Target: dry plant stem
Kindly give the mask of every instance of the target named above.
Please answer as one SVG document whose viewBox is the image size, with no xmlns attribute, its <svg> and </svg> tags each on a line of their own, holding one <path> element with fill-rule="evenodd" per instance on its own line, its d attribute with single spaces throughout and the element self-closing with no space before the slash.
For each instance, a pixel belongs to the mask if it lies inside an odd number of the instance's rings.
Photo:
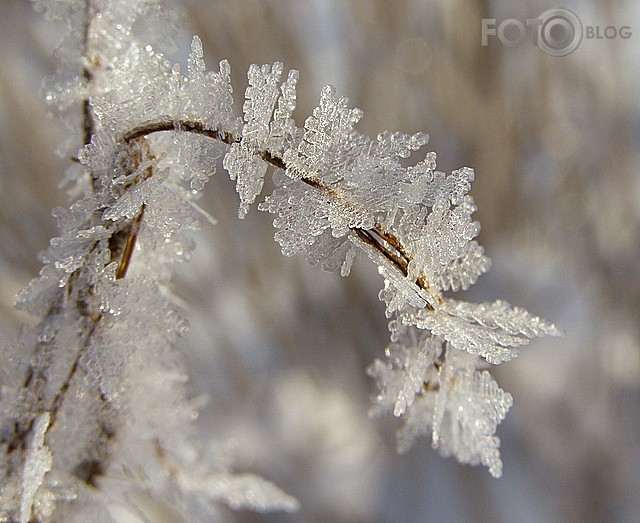
<svg viewBox="0 0 640 523">
<path fill-rule="evenodd" d="M 63 399 L 77 370 L 80 357 L 83 352 L 82 349 L 72 365 L 61 387 L 49 405 L 44 405 L 45 399 L 42 395 L 42 390 L 47 382 L 46 369 L 36 369 L 33 365 L 29 367 L 23 383 L 23 389 L 28 392 L 28 398 L 35 400 L 34 411 L 47 411 L 51 413 L 50 427 L 55 424 L 56 418 Z M 93 21 L 97 13 L 93 0 L 87 0 L 85 11 L 83 50 L 85 65 L 82 69 L 82 76 L 88 87 L 92 82 L 97 64 L 91 49 L 91 29 Z M 66 287 L 60 290 L 59 295 L 46 313 L 45 319 L 61 314 L 65 307 L 65 302 L 71 299 L 76 292 L 74 286 L 80 271 L 72 274 Z M 9 446 L 10 452 L 18 448 L 26 449 L 26 438 L 32 428 L 34 417 L 26 420 L 19 420 L 14 425 L 14 429 Z M 89 97 L 82 102 L 82 137 L 85 145 L 90 143 L 95 131 L 95 125 Z M 86 316 L 92 324 L 85 333 L 86 337 L 82 342 L 83 347 L 87 346 L 96 327 L 99 316 L 93 318 L 90 314 Z M 88 308 L 84 297 L 77 296 L 76 307 L 82 317 Z M 39 342 L 35 349 L 39 353 L 46 351 L 47 342 Z M 97 179 L 92 176 L 92 187 L 95 192 L 98 188 Z M 96 245 L 92 245 L 91 250 L 95 249 Z M 91 294 L 90 288 L 86 294 Z"/>
<path fill-rule="evenodd" d="M 30 367 L 23 383 L 23 387 L 31 404 L 30 412 L 50 412 L 50 421 L 47 434 L 56 424 L 60 410 L 76 376 L 82 369 L 80 362 L 89 347 L 103 317 L 103 313 L 98 311 L 92 303 L 94 289 L 90 286 L 82 287 L 77 282 L 82 276 L 83 269 L 79 269 L 72 274 L 66 287 L 60 290 L 58 297 L 50 308 L 45 317 L 50 318 L 63 312 L 67 307 L 66 302 L 73 302 L 79 316 L 79 347 L 63 381 L 52 399 L 48 399 L 44 396 L 43 391 L 47 383 L 48 364 Z M 144 204 L 137 216 L 119 232 L 114 234 L 109 242 L 112 252 L 113 262 L 118 252 L 122 252 L 116 272 L 116 278 L 123 278 L 127 271 L 144 211 Z M 16 421 L 8 446 L 10 452 L 27 447 L 27 438 L 31 431 L 35 417 L 29 416 Z M 82 479 L 89 484 L 93 484 L 95 476 L 105 469 L 105 462 L 96 462 L 88 464 L 81 464 Z M 109 421 L 102 420 L 100 428 L 108 440 L 112 438 L 115 430 Z M 107 413 L 110 411 L 108 398 L 98 389 L 98 397 Z M 35 349 L 36 353 L 44 353 L 47 349 L 48 342 L 39 342 Z M 99 247 L 96 243 L 90 248 L 90 252 Z M 113 243 L 119 244 L 115 249 Z"/>
<path fill-rule="evenodd" d="M 85 11 L 86 12 L 84 30 L 83 48 L 85 64 L 82 70 L 82 75 L 88 89 L 94 81 L 94 74 L 99 65 L 98 61 L 92 50 L 91 42 L 92 38 L 92 27 L 93 21 L 98 13 L 93 0 L 87 0 Z M 95 132 L 95 122 L 90 99 L 87 97 L 82 103 L 82 111 L 83 119 L 82 123 L 83 137 L 83 142 L 85 145 L 90 143 Z M 99 190 L 98 180 L 92 176 L 92 186 L 95 193 Z"/>
<path fill-rule="evenodd" d="M 121 279 L 125 277 L 128 269 L 136 242 L 141 223 L 145 212 L 146 205 L 142 204 L 139 212 L 132 223 L 126 239 L 122 256 L 115 274 L 115 279 Z"/>
<path fill-rule="evenodd" d="M 412 259 L 399 239 L 377 222 L 372 229 L 368 230 L 356 227 L 350 228 L 361 241 L 378 251 L 407 277 L 409 273 L 409 265 Z M 150 123 L 136 128 L 123 135 L 122 142 L 128 144 L 141 138 L 149 136 L 157 132 L 170 131 L 179 131 L 195 133 L 228 144 L 241 142 L 241 137 L 228 132 L 215 129 L 207 129 L 202 123 L 198 122 L 179 120 L 181 121 L 163 121 Z M 340 198 L 339 193 L 316 178 L 312 177 L 302 177 L 301 182 L 330 194 L 336 198 Z M 287 166 L 283 159 L 267 151 L 260 151 L 256 153 L 267 163 L 279 169 L 286 170 Z M 416 284 L 431 295 L 442 305 L 443 301 L 439 295 L 434 295 L 424 275 L 420 274 L 416 280 Z M 426 308 L 433 310 L 433 306 L 427 303 Z"/>
<path fill-rule="evenodd" d="M 79 329 L 80 347 L 72 363 L 66 376 L 54 397 L 50 401 L 43 397 L 43 390 L 47 382 L 47 368 L 46 364 L 38 368 L 31 366 L 28 371 L 23 384 L 23 388 L 27 393 L 27 401 L 32 402 L 30 410 L 34 413 L 49 412 L 51 417 L 47 432 L 54 426 L 57 420 L 57 416 L 72 382 L 80 367 L 80 359 L 90 345 L 91 340 L 103 314 L 91 313 L 89 301 L 93 289 L 86 289 L 84 293 L 79 293 L 76 288 L 76 281 L 80 275 L 81 269 L 71 275 L 68 285 L 61 290 L 58 297 L 47 313 L 46 318 L 61 314 L 65 308 L 65 301 L 75 301 L 75 306 L 82 322 L 87 323 L 84 328 Z M 31 430 L 35 417 L 30 417 L 16 421 L 9 445 L 9 451 L 26 448 L 26 439 Z M 39 342 L 35 352 L 45 352 L 48 342 Z M 102 394 L 99 394 L 102 400 L 106 401 Z"/>
<path fill-rule="evenodd" d="M 51 416 L 49 428 L 53 427 L 57 420 L 57 416 L 71 383 L 79 368 L 80 359 L 86 351 L 103 315 L 92 311 L 90 305 L 84 297 L 77 301 L 76 305 L 82 316 L 90 323 L 84 333 L 84 338 L 77 356 L 74 360 L 62 385 L 53 400 L 49 411 Z M 98 61 L 92 49 L 92 25 L 98 14 L 98 9 L 95 4 L 95 0 L 87 0 L 85 10 L 85 17 L 83 47 L 83 52 L 86 63 L 81 72 L 88 88 L 93 82 L 94 74 L 99 65 Z M 82 103 L 82 115 L 83 143 L 86 145 L 91 143 L 95 130 L 95 122 L 90 99 L 86 98 Z M 80 274 L 80 269 L 70 277 L 68 293 L 72 294 L 74 284 Z M 97 177 L 91 174 L 93 192 L 99 192 L 99 181 Z M 89 287 L 86 291 L 87 298 L 93 294 L 93 289 Z M 97 247 L 97 243 L 91 247 L 92 252 Z M 104 396 L 100 393 L 101 400 L 105 401 Z"/>
<path fill-rule="evenodd" d="M 30 366 L 23 382 L 26 400 L 29 404 L 28 410 L 31 414 L 15 421 L 13 433 L 8 437 L 8 452 L 27 449 L 27 442 L 37 413 L 50 412 L 50 420 L 47 433 L 56 425 L 59 413 L 79 371 L 83 371 L 80 361 L 88 349 L 104 315 L 94 304 L 94 288 L 90 285 L 78 283 L 82 278 L 83 268 L 79 268 L 71 274 L 65 287 L 60 289 L 59 294 L 45 315 L 45 320 L 62 314 L 71 307 L 78 312 L 78 348 L 65 377 L 52 397 L 47 398 L 44 392 L 48 381 L 48 367 L 51 362 L 46 361 L 38 365 Z M 143 204 L 138 214 L 131 220 L 113 233 L 107 244 L 111 253 L 110 262 L 119 262 L 115 274 L 116 279 L 124 278 L 128 269 L 145 208 Z M 107 454 L 103 460 L 89 463 L 81 463 L 78 467 L 77 476 L 92 486 L 96 475 L 105 470 Z M 98 397 L 108 415 L 100 423 L 100 429 L 108 440 L 115 434 L 109 414 L 110 410 L 109 401 L 99 389 Z M 132 151 L 132 173 L 145 158 L 146 149 L 144 140 L 140 138 L 138 151 Z M 47 354 L 50 342 L 38 342 L 34 350 L 36 354 Z M 134 184 L 153 175 L 150 166 Z M 100 247 L 100 243 L 94 242 L 87 251 L 91 253 Z M 101 213 L 97 212 L 91 220 L 101 220 Z M 94 178 L 94 188 L 97 186 Z M 91 120 L 87 117 L 84 122 Z"/>
<path fill-rule="evenodd" d="M 34 401 L 33 412 L 49 412 L 51 416 L 48 430 L 55 426 L 58 413 L 69 389 L 80 368 L 80 360 L 87 350 L 103 316 L 91 302 L 95 291 L 91 285 L 84 287 L 77 285 L 84 269 L 81 268 L 72 273 L 66 286 L 61 291 L 44 318 L 49 318 L 62 313 L 66 309 L 66 302 L 73 301 L 81 321 L 87 324 L 79 330 L 80 346 L 66 376 L 52 400 L 48 401 L 42 394 L 43 387 L 47 382 L 47 369 L 46 365 L 38 369 L 30 367 L 24 380 L 23 387 Z M 135 217 L 112 234 L 108 241 L 108 248 L 111 253 L 110 262 L 118 262 L 115 274 L 116 279 L 124 278 L 128 270 L 145 209 L 144 203 Z M 31 429 L 33 422 L 31 417 L 22 427 L 20 421 L 15 424 L 10 448 L 25 448 L 25 440 Z M 149 159 L 148 149 L 145 138 L 138 138 L 136 142 L 137 147 L 131 151 L 133 173 L 143 161 Z M 152 167 L 148 167 L 131 185 L 134 185 L 153 175 Z M 39 342 L 35 353 L 43 353 L 46 349 L 46 342 Z M 84 123 L 93 122 L 91 112 L 84 112 Z M 108 409 L 108 399 L 98 390 L 98 396 Z M 113 433 L 112 428 L 102 427 L 109 438 Z M 90 254 L 100 246 L 96 241 L 89 249 Z M 102 220 L 98 211 L 91 220 Z M 100 186 L 93 176 L 93 189 Z"/>
</svg>

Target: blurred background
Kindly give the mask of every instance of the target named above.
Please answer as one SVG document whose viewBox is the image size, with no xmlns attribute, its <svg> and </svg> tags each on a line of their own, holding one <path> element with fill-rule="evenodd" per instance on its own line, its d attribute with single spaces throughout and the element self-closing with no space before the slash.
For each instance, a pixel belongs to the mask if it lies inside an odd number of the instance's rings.
<svg viewBox="0 0 640 523">
<path fill-rule="evenodd" d="M 358 129 L 372 136 L 383 130 L 428 131 L 442 171 L 469 165 L 477 171 L 472 191 L 483 228 L 480 238 L 494 264 L 465 297 L 476 302 L 501 298 L 556 322 L 567 333 L 563 338 L 535 340 L 517 359 L 492 370 L 499 384 L 514 395 L 514 407 L 498 430 L 506 469 L 502 480 L 493 480 L 483 468 L 469 468 L 441 458 L 424 439 L 403 457 L 395 454 L 395 419 L 369 420 L 367 411 L 374 384 L 364 372 L 375 357 L 382 357 L 389 338 L 382 305 L 376 298 L 382 284 L 373 265 L 361 260 L 347 280 L 308 266 L 302 258 L 284 258 L 272 238 L 271 217 L 253 208 L 246 220 L 238 221 L 235 189 L 222 170 L 206 186 L 201 205 L 219 220 L 216 226 L 205 225 L 197 235 L 198 246 L 190 264 L 179 268 L 174 286 L 192 326 L 183 345 L 194 396 L 208 398 L 196 426 L 204 445 L 224 445 L 239 471 L 259 472 L 302 501 L 299 514 L 258 515 L 219 508 L 222 521 L 261 522 L 636 522 L 640 520 L 640 94 L 640 3 L 632 1 L 565 1 L 560 5 L 573 10 L 586 27 L 631 27 L 631 38 L 584 39 L 571 55 L 552 57 L 532 44 L 530 28 L 521 44 L 509 48 L 494 35 L 482 46 L 482 18 L 530 20 L 558 4 L 544 1 L 345 0 L 174 0 L 180 28 L 174 60 L 184 60 L 192 33 L 202 37 L 209 68 L 225 57 L 231 62 L 238 113 L 249 63 L 282 62 L 301 71 L 296 117 L 299 127 L 316 104 L 321 87 L 328 82 L 365 112 Z M 0 341 L 4 346 L 16 338 L 24 318 L 13 307 L 15 295 L 39 270 L 38 256 L 56 231 L 51 209 L 69 202 L 59 185 L 69 161 L 54 152 L 68 137 L 67 129 L 48 114 L 39 92 L 42 78 L 56 70 L 52 51 L 64 28 L 44 21 L 27 0 L 1 0 L 0 11 Z"/>
</svg>

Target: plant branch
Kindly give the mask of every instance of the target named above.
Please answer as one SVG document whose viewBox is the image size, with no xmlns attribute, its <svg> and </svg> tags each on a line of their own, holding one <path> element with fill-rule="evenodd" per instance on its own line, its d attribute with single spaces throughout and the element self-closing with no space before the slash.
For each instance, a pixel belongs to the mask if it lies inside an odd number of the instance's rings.
<svg viewBox="0 0 640 523">
<path fill-rule="evenodd" d="M 126 240 L 121 258 L 115 274 L 115 279 L 121 279 L 125 277 L 130 263 L 140 227 L 146 207 L 144 203 L 141 206 L 140 210 L 134 219 L 129 228 Z"/>
<path fill-rule="evenodd" d="M 45 399 L 39 391 L 42 383 L 46 383 L 47 378 L 43 370 L 30 367 L 24 383 L 24 388 L 32 391 L 37 404 L 37 410 L 45 409 L 52 415 L 48 430 L 55 426 L 60 410 L 74 378 L 80 368 L 80 359 L 87 350 L 103 316 L 101 313 L 93 313 L 87 300 L 93 293 L 93 288 L 81 289 L 75 287 L 83 269 L 79 269 L 71 275 L 65 295 L 61 294 L 46 316 L 61 313 L 64 301 L 75 294 L 76 307 L 80 314 L 88 323 L 82 335 L 78 352 L 57 392 L 51 400 L 44 405 Z M 217 129 L 209 129 L 199 122 L 181 120 L 177 122 L 168 120 L 146 124 L 133 129 L 122 136 L 121 143 L 130 146 L 137 143 L 138 147 L 130 152 L 133 162 L 132 173 L 147 159 L 152 159 L 145 139 L 154 133 L 178 131 L 194 133 L 229 145 L 241 141 L 241 136 Z M 411 257 L 399 238 L 377 222 L 372 229 L 350 228 L 359 240 L 380 253 L 405 276 L 408 276 Z M 112 261 L 118 260 L 115 277 L 121 279 L 126 277 L 147 205 L 142 204 L 136 216 L 118 230 L 114 231 L 108 242 Z M 90 142 L 94 133 L 94 121 L 89 99 L 83 103 L 83 119 L 84 140 Z M 25 448 L 25 440 L 31 429 L 33 418 L 22 426 L 16 424 L 10 448 Z M 302 177 L 302 182 L 336 198 L 345 198 L 340 192 L 315 177 Z M 266 162 L 275 168 L 286 170 L 287 166 L 283 159 L 269 151 L 265 150 L 256 153 Z M 89 50 L 90 16 L 95 16 L 95 10 L 91 1 L 87 5 L 88 20 L 85 49 Z M 149 166 L 143 173 L 132 181 L 130 185 L 135 185 L 153 175 L 153 167 Z M 431 294 L 425 278 L 421 274 L 416 280 L 417 285 Z M 93 77 L 93 70 L 85 66 L 82 74 L 89 83 Z M 93 178 L 95 192 L 99 190 L 97 180 Z M 108 405 L 108 400 L 100 393 L 101 400 Z M 109 437 L 113 434 L 107 427 L 104 431 Z M 90 252 L 99 247 L 97 243 L 91 247 Z M 427 309 L 433 309 L 432 305 L 426 304 Z"/>
<path fill-rule="evenodd" d="M 406 277 L 409 273 L 409 265 L 412 259 L 407 250 L 398 237 L 377 222 L 373 228 L 368 230 L 356 227 L 350 228 L 361 241 L 379 252 Z M 122 136 L 122 142 L 128 144 L 143 137 L 147 137 L 157 132 L 174 131 L 188 132 L 208 137 L 226 144 L 239 143 L 242 136 L 216 129 L 209 129 L 199 122 L 183 120 L 175 121 L 168 120 L 149 123 L 133 129 Z M 314 177 L 302 177 L 300 181 L 315 188 L 328 193 L 337 198 L 343 197 L 335 189 L 325 184 L 320 180 Z M 269 151 L 264 150 L 256 152 L 265 162 L 278 169 L 286 170 L 287 166 L 283 159 Z M 431 295 L 441 304 L 443 303 L 441 297 L 433 292 L 424 275 L 420 274 L 416 279 L 416 284 Z M 427 309 L 433 309 L 432 305 L 426 304 Z"/>
</svg>

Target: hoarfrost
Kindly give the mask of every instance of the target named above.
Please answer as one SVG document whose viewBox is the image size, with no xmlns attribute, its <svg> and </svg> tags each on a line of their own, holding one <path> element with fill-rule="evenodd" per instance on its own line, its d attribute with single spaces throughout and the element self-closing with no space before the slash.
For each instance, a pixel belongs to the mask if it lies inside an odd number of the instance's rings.
<svg viewBox="0 0 640 523">
<path fill-rule="evenodd" d="M 47 428 L 49 427 L 50 419 L 49 413 L 42 413 L 34 421 L 32 433 L 32 438 L 26 455 L 22 479 L 22 489 L 20 509 L 20 519 L 21 523 L 27 523 L 31 521 L 33 506 L 35 502 L 38 491 L 42 485 L 46 474 L 51 470 L 53 459 L 51 452 L 44 443 Z M 48 512 L 47 507 L 40 507 L 44 512 Z"/>
<path fill-rule="evenodd" d="M 62 113 L 80 107 L 86 116 L 85 143 L 77 155 L 87 191 L 67 210 L 56 209 L 59 233 L 43 256 L 44 268 L 19 296 L 19 307 L 41 317 L 7 352 L 13 366 L 0 398 L 3 489 L 0 517 L 25 521 L 78 505 L 95 514 L 107 499 L 126 506 L 131 483 L 158 498 L 180 491 L 254 510 L 295 510 L 298 502 L 267 481 L 250 474 L 234 475 L 228 467 L 195 466 L 200 452 L 189 445 L 189 425 L 193 409 L 185 391 L 186 378 L 177 347 L 187 324 L 168 287 L 173 262 L 188 260 L 194 243 L 189 234 L 207 214 L 195 203 L 224 148 L 228 148 L 223 163 L 237 187 L 242 218 L 262 191 L 264 175 L 273 166 L 275 190 L 257 207 L 274 214 L 275 238 L 285 255 L 303 252 L 311 263 L 347 276 L 362 251 L 376 264 L 385 284 L 378 297 L 386 304 L 392 339 L 384 360 L 376 359 L 367 372 L 379 383 L 371 411 L 374 416 L 388 412 L 405 422 L 398 435 L 399 450 L 406 450 L 417 436 L 430 434 L 434 447 L 464 463 L 484 464 L 495 478 L 503 472 L 496 429 L 513 403 L 510 395 L 500 389 L 485 367 L 511 359 L 532 337 L 561 334 L 554 325 L 503 301 L 472 305 L 443 296 L 443 292 L 469 288 L 491 263 L 476 239 L 480 225 L 471 219 L 476 207 L 469 193 L 474 171 L 466 166 L 447 175 L 436 170 L 435 152 L 410 167 L 405 160 L 428 143 L 428 135 L 384 131 L 373 140 L 354 129 L 363 114 L 330 86 L 322 88 L 319 104 L 300 130 L 293 121 L 298 73 L 292 70 L 282 82 L 283 64 L 251 66 L 242 117 L 234 116 L 229 63 L 221 61 L 218 72 L 207 72 L 200 38 L 193 37 L 186 75 L 166 59 L 154 40 L 138 40 L 137 30 L 150 39 L 144 20 L 164 18 L 166 10 L 157 0 L 109 1 L 87 26 L 87 39 L 75 31 L 60 75 L 49 80 L 48 103 Z M 53 16 L 80 19 L 90 6 L 81 1 L 37 0 L 34 5 Z M 45 485 L 50 476 L 73 493 L 56 501 Z"/>
</svg>

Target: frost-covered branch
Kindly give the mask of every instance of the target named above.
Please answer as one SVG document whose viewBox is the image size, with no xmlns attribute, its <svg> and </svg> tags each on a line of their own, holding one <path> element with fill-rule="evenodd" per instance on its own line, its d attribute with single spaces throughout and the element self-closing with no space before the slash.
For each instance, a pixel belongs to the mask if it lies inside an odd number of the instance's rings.
<svg viewBox="0 0 640 523">
<path fill-rule="evenodd" d="M 79 110 L 83 145 L 77 155 L 83 170 L 75 173 L 81 196 L 68 210 L 56 209 L 60 236 L 52 239 L 40 274 L 21 294 L 18 305 L 40 319 L 8 351 L 15 366 L 2 390 L 0 516 L 10 520 L 86 520 L 99 513 L 105 521 L 112 503 L 135 506 L 131 490 L 185 503 L 196 496 L 258 510 L 294 510 L 298 502 L 255 475 L 234 475 L 228 467 L 208 464 L 190 441 L 190 422 L 195 406 L 188 400 L 178 345 L 186 325 L 170 291 L 171 264 L 186 259 L 193 247 L 187 233 L 208 215 L 195 203 L 221 156 L 240 197 L 239 217 L 243 218 L 262 191 L 264 175 L 271 166 L 276 189 L 258 207 L 275 215 L 276 238 L 286 256 L 302 252 L 311 263 L 347 276 L 354 262 L 364 253 L 377 265 L 385 286 L 380 293 L 390 320 L 391 340 L 385 361 L 376 360 L 367 372 L 379 382 L 371 414 L 390 412 L 406 421 L 399 435 L 399 449 L 404 451 L 417 435 L 429 434 L 435 447 L 465 463 L 483 463 L 496 478 L 502 470 L 495 430 L 512 404 L 511 396 L 500 389 L 484 368 L 511 359 L 532 337 L 559 334 L 553 325 L 503 301 L 476 305 L 451 299 L 444 293 L 469 288 L 491 265 L 475 238 L 480 226 L 470 218 L 476 207 L 469 193 L 474 171 L 466 166 L 447 175 L 437 170 L 435 152 L 407 168 L 404 160 L 427 144 L 428 135 L 384 131 L 373 140 L 354 129 L 362 114 L 328 85 L 322 90 L 319 104 L 300 129 L 292 117 L 296 104 L 297 70 L 284 76 L 282 63 L 250 67 L 242 117 L 234 115 L 229 63 L 222 61 L 217 72 L 206 71 L 200 39 L 194 36 L 185 75 L 156 49 L 162 43 L 136 40 L 136 21 L 165 11 L 161 3 L 151 0 L 70 2 L 48 1 L 49 13 L 83 20 L 70 66 L 77 73 L 49 79 L 48 102 L 60 112 Z"/>
<path fill-rule="evenodd" d="M 411 257 L 407 254 L 407 249 L 393 233 L 385 229 L 383 225 L 375 223 L 372 229 L 367 230 L 357 227 L 351 228 L 359 240 L 377 251 L 406 276 L 409 272 L 409 266 L 412 261 Z M 217 129 L 208 129 L 200 122 L 179 120 L 181 121 L 164 121 L 154 122 L 132 130 L 123 136 L 122 143 L 128 144 L 135 140 L 153 135 L 158 132 L 174 132 L 179 131 L 197 134 L 229 145 L 242 142 L 242 137 Z M 315 178 L 309 178 L 302 176 L 299 181 L 326 193 L 330 197 L 338 200 L 343 199 L 345 195 Z M 255 150 L 252 155 L 259 157 L 265 162 L 278 169 L 287 170 L 287 164 L 282 158 L 267 150 Z M 416 277 L 416 285 L 427 293 L 431 289 L 423 273 Z M 443 304 L 441 297 L 435 296 L 438 303 Z M 433 309 L 431 303 L 425 303 L 426 308 Z M 344 204 L 348 206 L 353 204 L 347 200 Z"/>
</svg>

